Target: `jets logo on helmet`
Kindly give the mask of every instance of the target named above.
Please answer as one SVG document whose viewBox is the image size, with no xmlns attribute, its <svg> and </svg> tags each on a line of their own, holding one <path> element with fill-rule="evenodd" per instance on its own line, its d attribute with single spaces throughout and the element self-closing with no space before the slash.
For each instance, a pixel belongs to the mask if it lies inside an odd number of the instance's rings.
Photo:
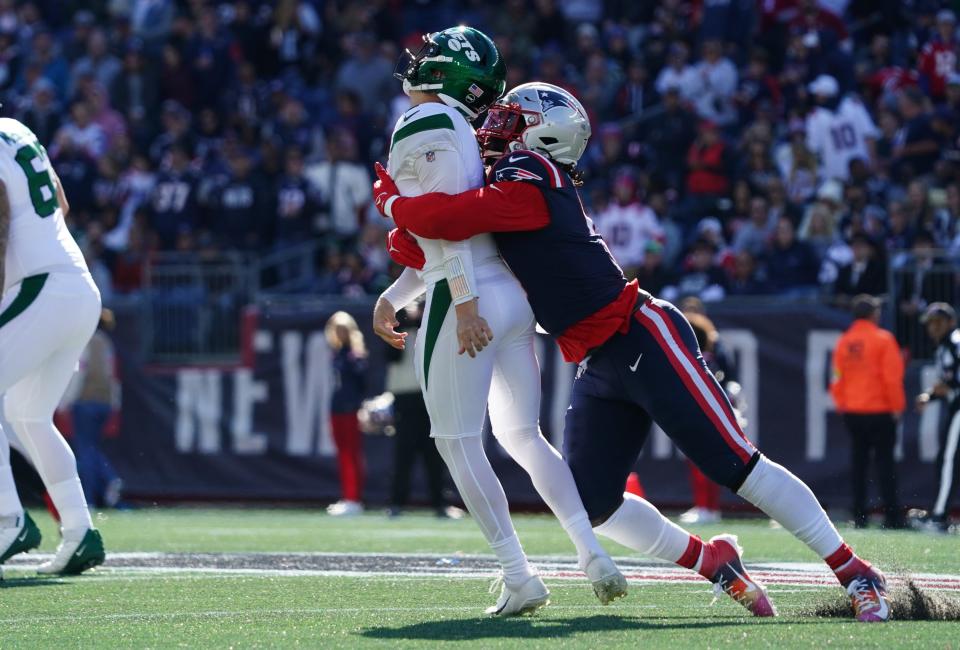
<svg viewBox="0 0 960 650">
<path fill-rule="evenodd" d="M 469 119 L 474 119 L 502 94 L 505 88 L 506 67 L 497 48 L 491 39 L 478 30 L 463 25 L 423 36 L 424 44 L 416 54 L 407 49 L 398 62 L 394 77 L 403 81 L 404 91 L 408 94 L 412 91 L 435 93 L 442 102 L 459 111 Z"/>
</svg>

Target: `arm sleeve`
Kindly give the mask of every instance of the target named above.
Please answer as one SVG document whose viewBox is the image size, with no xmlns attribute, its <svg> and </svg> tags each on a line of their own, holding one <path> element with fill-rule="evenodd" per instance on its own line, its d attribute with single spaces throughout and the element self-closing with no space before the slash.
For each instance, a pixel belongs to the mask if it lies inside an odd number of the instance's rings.
<svg viewBox="0 0 960 650">
<path fill-rule="evenodd" d="M 381 297 L 388 301 L 397 312 L 405 308 L 425 292 L 425 284 L 414 269 L 410 268 L 405 268 L 401 274 L 393 284 L 385 290 Z"/>
<path fill-rule="evenodd" d="M 425 149 L 415 157 L 413 166 L 421 187 L 428 193 L 434 192 L 457 193 L 468 189 L 469 185 L 459 152 L 453 146 L 439 147 L 432 149 Z M 477 288 L 471 247 L 467 241 L 458 241 L 442 240 L 440 244 L 442 249 L 445 274 L 455 305 L 464 303 L 475 298 Z"/>
<path fill-rule="evenodd" d="M 398 225 L 421 237 L 454 241 L 464 240 L 481 233 L 535 230 L 545 227 L 549 222 L 549 214 L 545 200 L 540 189 L 530 183 L 506 181 L 451 196 L 439 193 L 428 194 L 417 197 L 397 199 L 392 206 L 392 214 Z"/>
<path fill-rule="evenodd" d="M 904 364 L 895 339 L 889 335 L 884 341 L 882 365 L 883 369 L 883 379 L 890 404 L 894 413 L 902 413 L 906 407 L 906 400 L 904 386 Z"/>
</svg>

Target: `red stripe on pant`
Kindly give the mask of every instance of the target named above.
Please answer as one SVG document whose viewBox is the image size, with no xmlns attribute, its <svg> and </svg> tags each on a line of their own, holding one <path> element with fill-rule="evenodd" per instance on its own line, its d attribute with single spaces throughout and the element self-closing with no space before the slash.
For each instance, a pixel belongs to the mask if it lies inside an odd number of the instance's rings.
<svg viewBox="0 0 960 650">
<path fill-rule="evenodd" d="M 648 305 L 661 316 L 674 339 L 687 358 L 701 376 L 726 415 L 735 431 L 745 440 L 749 441 L 741 430 L 727 398 L 717 383 L 715 378 L 692 354 L 685 346 L 673 322 L 665 311 L 651 301 Z"/>
<path fill-rule="evenodd" d="M 664 352 L 668 360 L 687 389 L 700 406 L 702 411 L 714 425 L 728 445 L 746 464 L 753 456 L 736 443 L 726 429 L 718 414 L 709 404 L 699 388 L 683 366 L 681 361 L 661 334 L 656 325 L 649 317 L 641 310 L 636 312 L 636 318 L 651 334 Z M 683 349 L 682 342 L 677 345 Z"/>
<path fill-rule="evenodd" d="M 337 413 L 331 414 L 331 424 L 332 432 L 337 451 L 339 474 L 342 492 L 342 499 L 350 501 L 361 501 L 364 475 L 362 448 L 362 441 L 357 412 L 351 413 Z"/>
</svg>

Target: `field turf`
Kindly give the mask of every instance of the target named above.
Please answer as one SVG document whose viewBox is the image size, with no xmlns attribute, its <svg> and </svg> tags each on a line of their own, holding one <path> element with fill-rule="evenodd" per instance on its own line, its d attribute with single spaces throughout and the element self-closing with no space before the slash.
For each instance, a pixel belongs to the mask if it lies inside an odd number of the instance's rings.
<svg viewBox="0 0 960 650">
<path fill-rule="evenodd" d="M 782 617 L 756 621 L 726 598 L 712 604 L 710 585 L 704 581 L 633 583 L 629 597 L 609 607 L 599 607 L 585 581 L 558 577 L 546 579 L 554 602 L 532 618 L 504 620 L 484 618 L 482 611 L 495 600 L 487 591 L 490 578 L 449 576 L 472 555 L 489 552 L 473 521 L 441 521 L 416 513 L 392 520 L 375 514 L 339 520 L 311 510 L 149 509 L 98 515 L 97 521 L 115 561 L 81 578 L 33 578 L 34 556 L 21 556 L 6 564 L 0 597 L 0 648 L 92 647 L 434 647 L 456 642 L 459 647 L 709 648 L 720 647 L 875 647 L 960 648 L 960 622 L 904 621 L 864 626 L 841 618 L 815 617 L 816 607 L 843 601 L 839 587 L 771 585 L 770 591 Z M 890 572 L 903 571 L 960 575 L 960 538 L 907 532 L 843 531 L 858 552 Z M 747 564 L 814 561 L 812 554 L 782 530 L 771 529 L 764 520 L 742 520 L 694 528 L 704 538 L 725 530 L 740 535 Z M 516 525 L 529 554 L 572 562 L 573 548 L 554 519 L 546 516 L 517 516 Z M 54 525 L 44 512 L 33 513 L 45 535 L 40 552 L 51 552 L 57 543 Z M 636 561 L 641 558 L 611 543 L 612 554 Z M 952 602 L 960 600 L 960 591 L 942 595 Z M 431 554 L 430 559 L 406 554 Z"/>
</svg>

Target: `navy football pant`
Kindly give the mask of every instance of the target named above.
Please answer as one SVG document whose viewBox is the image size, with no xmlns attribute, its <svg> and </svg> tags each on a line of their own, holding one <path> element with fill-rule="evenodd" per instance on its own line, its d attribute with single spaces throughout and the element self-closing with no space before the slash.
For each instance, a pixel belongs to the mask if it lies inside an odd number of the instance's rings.
<svg viewBox="0 0 960 650">
<path fill-rule="evenodd" d="M 684 454 L 711 480 L 737 491 L 759 458 L 759 452 L 743 435 L 726 396 L 702 358 L 693 330 L 680 311 L 667 301 L 652 299 L 639 306 L 626 334 L 616 334 L 582 363 L 575 381 L 565 424 L 564 450 L 589 517 L 595 522 L 604 520 L 620 506 L 627 476 L 633 467 L 649 433 L 651 421 L 656 422 Z"/>
</svg>

